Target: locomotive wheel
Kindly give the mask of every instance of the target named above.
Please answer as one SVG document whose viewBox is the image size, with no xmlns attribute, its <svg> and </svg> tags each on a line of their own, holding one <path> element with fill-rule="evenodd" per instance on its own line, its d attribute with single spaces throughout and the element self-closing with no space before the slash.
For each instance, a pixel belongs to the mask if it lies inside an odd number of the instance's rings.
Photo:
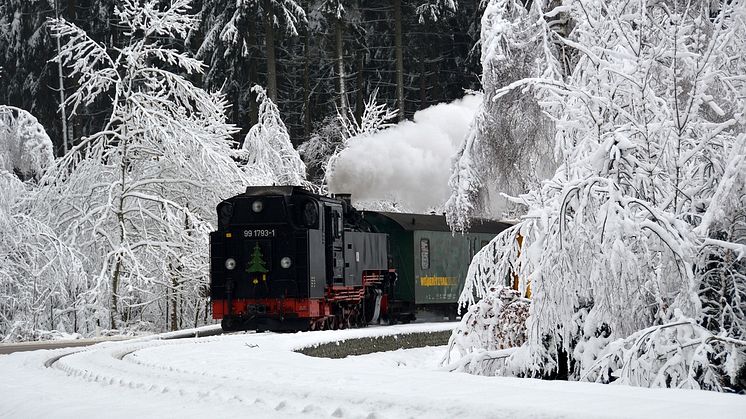
<svg viewBox="0 0 746 419">
<path fill-rule="evenodd" d="M 366 327 L 368 324 L 368 320 L 366 315 L 365 304 L 365 298 L 358 304 L 356 312 L 355 323 L 356 327 Z"/>
<path fill-rule="evenodd" d="M 235 329 L 235 321 L 231 318 L 223 318 L 221 322 L 221 328 L 225 331 L 234 331 Z"/>
</svg>

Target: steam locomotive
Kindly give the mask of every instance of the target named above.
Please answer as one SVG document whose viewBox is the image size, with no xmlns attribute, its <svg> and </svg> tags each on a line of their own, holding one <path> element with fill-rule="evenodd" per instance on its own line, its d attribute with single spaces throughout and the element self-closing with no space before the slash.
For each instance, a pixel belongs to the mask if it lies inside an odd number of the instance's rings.
<svg viewBox="0 0 746 419">
<path fill-rule="evenodd" d="M 210 234 L 210 290 L 213 318 L 220 319 L 223 330 L 294 331 L 361 327 L 380 321 L 392 323 L 413 321 L 420 310 L 431 310 L 450 316 L 454 315 L 457 301 L 469 261 L 477 251 L 508 224 L 489 221 L 476 222 L 470 234 L 453 236 L 442 216 L 358 211 L 350 204 L 349 195 L 325 197 L 294 186 L 247 187 L 246 192 L 223 201 L 217 207 L 218 229 Z"/>
</svg>

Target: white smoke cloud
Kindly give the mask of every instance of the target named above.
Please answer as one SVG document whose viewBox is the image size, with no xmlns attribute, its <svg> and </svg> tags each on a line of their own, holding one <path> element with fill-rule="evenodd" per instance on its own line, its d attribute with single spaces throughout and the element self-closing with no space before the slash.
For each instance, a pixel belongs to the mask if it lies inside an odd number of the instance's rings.
<svg viewBox="0 0 746 419">
<path fill-rule="evenodd" d="M 412 121 L 405 121 L 370 136 L 351 138 L 348 147 L 340 154 L 329 182 L 330 191 L 337 193 L 351 193 L 354 201 L 367 201 L 386 200 L 393 201 L 416 212 L 424 212 L 432 208 L 441 208 L 450 195 L 448 181 L 450 174 L 451 160 L 468 131 L 469 126 L 482 100 L 481 96 L 469 95 L 448 104 L 438 104 L 417 112 Z"/>
</svg>

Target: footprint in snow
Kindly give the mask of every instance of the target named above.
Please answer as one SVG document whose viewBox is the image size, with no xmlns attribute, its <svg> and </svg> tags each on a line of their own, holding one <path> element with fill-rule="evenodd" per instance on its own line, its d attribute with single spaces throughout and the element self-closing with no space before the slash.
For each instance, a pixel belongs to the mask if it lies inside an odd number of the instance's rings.
<svg viewBox="0 0 746 419">
<path fill-rule="evenodd" d="M 310 405 L 306 405 L 302 410 L 301 413 L 310 413 L 316 411 L 320 410 L 319 409 L 317 406 L 308 404 Z"/>
</svg>

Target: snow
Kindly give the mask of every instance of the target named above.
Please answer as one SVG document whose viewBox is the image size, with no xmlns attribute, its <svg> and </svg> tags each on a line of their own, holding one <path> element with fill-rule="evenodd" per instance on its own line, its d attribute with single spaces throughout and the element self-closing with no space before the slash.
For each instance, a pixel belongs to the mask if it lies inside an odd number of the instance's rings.
<svg viewBox="0 0 746 419">
<path fill-rule="evenodd" d="M 624 386 L 500 377 L 488 377 L 446 372 L 437 365 L 445 347 L 433 347 L 396 351 L 337 359 L 312 358 L 292 351 L 300 347 L 358 337 L 451 329 L 454 324 L 434 323 L 293 334 L 241 334 L 174 340 L 145 338 L 122 342 L 103 343 L 84 349 L 45 350 L 0 356 L 0 417 L 40 417 L 79 418 L 107 416 L 113 418 L 143 415 L 150 417 L 226 417 L 230 415 L 245 417 L 357 417 L 361 418 L 452 417 L 539 418 L 543 417 L 604 418 L 639 417 L 672 418 L 703 417 L 740 418 L 746 409 L 746 396 L 703 391 L 637 388 Z"/>
<path fill-rule="evenodd" d="M 54 159 L 52 142 L 42 126 L 33 115 L 24 110 L 10 106 L 0 105 L 0 171 L 17 172 L 27 179 L 32 178 L 39 179 L 46 169 L 53 164 Z"/>
</svg>

